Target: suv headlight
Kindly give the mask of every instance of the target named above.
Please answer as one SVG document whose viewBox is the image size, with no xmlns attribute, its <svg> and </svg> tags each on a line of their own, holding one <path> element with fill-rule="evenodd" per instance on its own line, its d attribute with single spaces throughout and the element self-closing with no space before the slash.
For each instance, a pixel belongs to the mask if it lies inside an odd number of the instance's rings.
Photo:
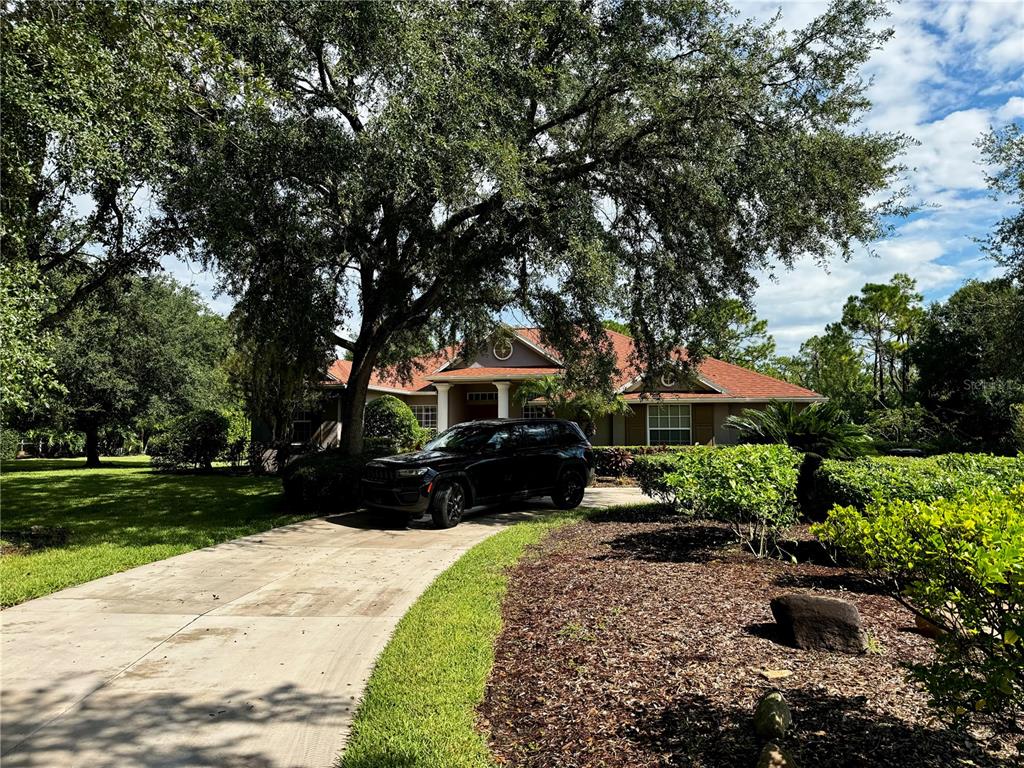
<svg viewBox="0 0 1024 768">
<path fill-rule="evenodd" d="M 429 472 L 429 468 L 424 467 L 412 469 L 410 468 L 397 470 L 397 477 L 402 478 L 420 477 L 427 474 Z"/>
</svg>

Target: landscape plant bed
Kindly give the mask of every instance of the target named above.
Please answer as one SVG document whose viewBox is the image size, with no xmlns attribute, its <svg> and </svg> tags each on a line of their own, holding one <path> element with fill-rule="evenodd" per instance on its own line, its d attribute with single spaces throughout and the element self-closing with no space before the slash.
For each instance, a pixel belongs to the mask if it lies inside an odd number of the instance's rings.
<svg viewBox="0 0 1024 768">
<path fill-rule="evenodd" d="M 584 522 L 556 530 L 512 571 L 503 608 L 503 629 L 496 646 L 495 663 L 480 713 L 496 761 L 509 766 L 754 766 L 760 749 L 750 721 L 758 696 L 774 687 L 783 691 L 792 708 L 794 724 L 784 743 L 804 767 L 1014 765 L 1016 738 L 1005 732 L 979 728 L 957 733 L 944 727 L 928 706 L 925 694 L 908 681 L 901 663 L 928 661 L 932 642 L 914 631 L 914 616 L 852 568 L 836 566 L 820 556 L 798 564 L 777 559 L 758 560 L 732 543 L 730 532 L 722 524 L 681 521 L 660 506 L 603 512 Z M 796 591 L 841 597 L 857 604 L 872 651 L 860 656 L 795 649 L 778 641 L 769 606 L 772 597 Z M 805 557 L 816 549 L 803 528 L 792 550 Z"/>
</svg>

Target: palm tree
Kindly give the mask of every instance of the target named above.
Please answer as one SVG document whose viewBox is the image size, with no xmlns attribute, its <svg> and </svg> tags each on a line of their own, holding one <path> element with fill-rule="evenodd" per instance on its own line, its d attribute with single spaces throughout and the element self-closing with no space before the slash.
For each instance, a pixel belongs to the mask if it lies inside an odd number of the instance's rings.
<svg viewBox="0 0 1024 768">
<path fill-rule="evenodd" d="M 560 377 L 550 376 L 524 381 L 516 390 L 514 398 L 521 406 L 535 400 L 542 400 L 545 411 L 545 416 L 549 418 L 558 417 L 576 421 L 589 439 L 596 433 L 596 425 L 599 420 L 610 415 L 629 415 L 633 410 L 621 395 L 615 394 L 610 396 L 605 393 L 587 390 L 569 392 Z"/>
<path fill-rule="evenodd" d="M 748 443 L 782 443 L 804 452 L 816 453 L 824 457 L 847 458 L 863 454 L 870 449 L 871 440 L 862 427 L 851 422 L 847 414 L 834 402 L 814 403 L 800 410 L 791 402 L 770 401 L 763 410 L 746 408 L 741 415 L 729 417 L 725 423 L 739 432 L 741 440 Z"/>
</svg>

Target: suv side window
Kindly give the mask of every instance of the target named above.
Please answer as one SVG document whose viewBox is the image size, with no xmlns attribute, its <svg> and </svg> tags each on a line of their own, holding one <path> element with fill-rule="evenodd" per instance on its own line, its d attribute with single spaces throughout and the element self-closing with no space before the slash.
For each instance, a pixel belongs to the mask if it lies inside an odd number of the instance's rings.
<svg viewBox="0 0 1024 768">
<path fill-rule="evenodd" d="M 574 425 L 567 423 L 560 422 L 553 425 L 555 432 L 555 443 L 560 446 L 567 446 L 574 445 L 580 442 L 581 438 Z"/>
<path fill-rule="evenodd" d="M 512 430 L 506 427 L 502 427 L 495 430 L 485 445 L 485 450 L 492 451 L 500 451 L 511 444 L 513 435 Z"/>
<path fill-rule="evenodd" d="M 546 446 L 552 442 L 550 425 L 538 423 L 519 424 L 517 442 L 520 447 L 529 449 Z"/>
</svg>

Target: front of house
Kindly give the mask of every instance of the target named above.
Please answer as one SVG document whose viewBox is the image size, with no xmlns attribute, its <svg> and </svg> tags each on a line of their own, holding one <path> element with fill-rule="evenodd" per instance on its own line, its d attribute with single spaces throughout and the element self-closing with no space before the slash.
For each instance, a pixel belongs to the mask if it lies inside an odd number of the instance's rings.
<svg viewBox="0 0 1024 768">
<path fill-rule="evenodd" d="M 616 388 L 631 406 L 632 414 L 610 416 L 598 423 L 592 442 L 596 445 L 730 444 L 736 441 L 735 433 L 724 425 L 727 418 L 747 408 L 762 407 L 771 399 L 806 404 L 826 399 L 816 393 L 787 382 L 711 358 L 705 359 L 691 378 L 669 373 L 660 377 L 655 392 L 641 392 L 640 374 L 631 366 L 632 338 L 612 331 L 607 331 L 618 358 Z M 421 426 L 440 432 L 457 423 L 478 419 L 543 417 L 544 403 L 517 404 L 514 394 L 523 381 L 562 373 L 562 365 L 556 352 L 543 344 L 536 328 L 508 328 L 496 335 L 485 351 L 468 360 L 454 351 L 416 359 L 417 372 L 410 382 L 374 373 L 369 386 L 368 400 L 390 393 L 409 404 Z M 298 414 L 295 425 L 296 438 L 329 447 L 341 440 L 337 391 L 345 386 L 351 367 L 349 362 L 339 359 L 331 365 L 322 386 L 328 394 L 323 410 Z"/>
</svg>

